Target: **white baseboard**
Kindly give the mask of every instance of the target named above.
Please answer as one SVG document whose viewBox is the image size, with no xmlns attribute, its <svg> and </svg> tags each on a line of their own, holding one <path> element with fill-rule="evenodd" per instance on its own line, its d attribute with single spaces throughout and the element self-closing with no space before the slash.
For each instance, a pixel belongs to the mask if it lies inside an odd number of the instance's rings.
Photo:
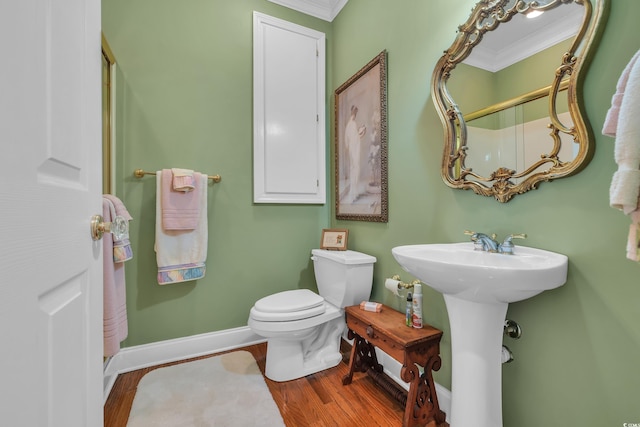
<svg viewBox="0 0 640 427">
<path fill-rule="evenodd" d="M 220 331 L 196 335 L 137 346 L 129 347 L 123 349 L 105 363 L 104 368 L 103 396 L 105 403 L 118 375 L 122 373 L 157 365 L 220 352 L 260 343 L 265 342 L 266 339 L 257 335 L 248 327 L 241 327 Z"/>
<path fill-rule="evenodd" d="M 225 330 L 158 342 L 137 346 L 124 348 L 104 364 L 104 383 L 103 390 L 105 403 L 118 375 L 122 373 L 170 362 L 192 358 L 234 349 L 267 341 L 266 339 L 257 335 L 248 327 L 241 327 Z M 384 367 L 384 372 L 407 391 L 409 385 L 400 379 L 401 364 L 387 354 L 376 348 L 378 360 Z M 451 406 L 451 391 L 436 382 L 436 391 L 440 409 L 446 413 L 448 422 Z"/>
</svg>

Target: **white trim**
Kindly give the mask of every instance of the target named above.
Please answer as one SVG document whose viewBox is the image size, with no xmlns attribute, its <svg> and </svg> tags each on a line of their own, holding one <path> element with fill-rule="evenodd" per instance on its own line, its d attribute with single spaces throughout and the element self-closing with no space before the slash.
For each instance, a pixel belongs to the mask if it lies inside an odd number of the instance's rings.
<svg viewBox="0 0 640 427">
<path fill-rule="evenodd" d="M 271 2 L 315 17 L 330 22 L 334 19 L 346 4 L 348 0 L 268 0 Z"/>
<path fill-rule="evenodd" d="M 245 326 L 237 328 L 179 338 L 125 348 L 107 361 L 104 366 L 103 397 L 105 403 L 118 374 L 161 364 L 230 350 L 264 342 L 267 340 L 255 334 L 249 327 Z"/>
<path fill-rule="evenodd" d="M 253 202 L 260 203 L 326 204 L 326 105 L 325 98 L 326 38 L 324 33 L 254 11 L 253 18 Z"/>
</svg>

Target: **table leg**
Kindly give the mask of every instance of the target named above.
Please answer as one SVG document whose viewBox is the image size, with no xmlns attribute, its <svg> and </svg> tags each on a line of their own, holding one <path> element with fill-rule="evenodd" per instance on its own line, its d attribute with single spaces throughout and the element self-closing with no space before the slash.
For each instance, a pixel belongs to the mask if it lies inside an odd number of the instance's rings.
<svg viewBox="0 0 640 427">
<path fill-rule="evenodd" d="M 343 385 L 351 384 L 356 362 L 357 352 L 357 348 L 356 341 L 354 341 L 350 353 L 348 372 L 343 378 L 342 381 Z M 356 340 L 360 337 L 355 334 L 352 330 L 348 330 L 348 338 Z"/>
<path fill-rule="evenodd" d="M 343 385 L 351 384 L 354 371 L 365 372 L 370 368 L 377 372 L 382 372 L 383 368 L 381 364 L 378 363 L 374 346 L 358 335 L 351 330 L 348 330 L 348 338 L 354 340 L 350 355 L 349 372 L 343 377 L 342 381 Z"/>
<path fill-rule="evenodd" d="M 426 362 L 424 365 L 424 373 L 420 375 L 417 362 L 414 357 L 410 354 L 405 355 L 405 363 L 402 368 L 401 373 L 401 378 L 410 384 L 403 422 L 403 427 L 424 426 L 429 422 L 434 421 L 437 426 L 445 425 L 445 413 L 440 410 L 434 383 L 432 375 L 432 371 L 440 370 L 441 362 L 438 346 L 432 346 L 428 351 L 426 357 Z M 424 360 L 425 355 L 421 355 L 420 359 Z"/>
</svg>

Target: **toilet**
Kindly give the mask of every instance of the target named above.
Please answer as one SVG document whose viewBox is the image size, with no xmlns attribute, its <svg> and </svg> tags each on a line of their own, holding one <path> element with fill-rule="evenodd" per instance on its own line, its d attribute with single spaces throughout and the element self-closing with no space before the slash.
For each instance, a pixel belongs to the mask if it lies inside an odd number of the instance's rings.
<svg viewBox="0 0 640 427">
<path fill-rule="evenodd" d="M 250 311 L 248 325 L 254 333 L 267 339 L 267 349 L 265 375 L 271 380 L 282 382 L 297 379 L 338 365 L 342 359 L 340 351 L 340 339 L 346 327 L 344 315 L 344 307 L 358 304 L 369 299 L 371 292 L 375 257 L 351 250 L 335 251 L 312 249 L 312 257 L 317 287 L 319 294 L 307 289 L 300 289 L 285 291 L 267 296 L 257 301 Z"/>
</svg>

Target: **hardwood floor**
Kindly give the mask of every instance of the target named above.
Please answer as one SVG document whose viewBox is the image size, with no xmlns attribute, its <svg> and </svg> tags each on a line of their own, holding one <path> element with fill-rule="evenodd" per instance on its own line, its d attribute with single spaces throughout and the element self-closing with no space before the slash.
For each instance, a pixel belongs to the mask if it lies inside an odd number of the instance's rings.
<svg viewBox="0 0 640 427">
<path fill-rule="evenodd" d="M 404 408 L 392 396 L 376 385 L 368 375 L 356 372 L 351 385 L 342 386 L 342 378 L 347 372 L 347 368 L 350 346 L 346 343 L 342 348 L 343 362 L 334 368 L 293 381 L 280 383 L 264 378 L 279 409 L 287 427 L 374 427 L 401 427 Z M 147 368 L 119 375 L 104 407 L 105 427 L 125 427 L 133 401 L 137 385 L 143 375 L 154 369 L 197 359 L 190 359 L 183 361 Z M 266 350 L 266 343 L 240 348 L 253 354 L 264 376 Z"/>
</svg>

